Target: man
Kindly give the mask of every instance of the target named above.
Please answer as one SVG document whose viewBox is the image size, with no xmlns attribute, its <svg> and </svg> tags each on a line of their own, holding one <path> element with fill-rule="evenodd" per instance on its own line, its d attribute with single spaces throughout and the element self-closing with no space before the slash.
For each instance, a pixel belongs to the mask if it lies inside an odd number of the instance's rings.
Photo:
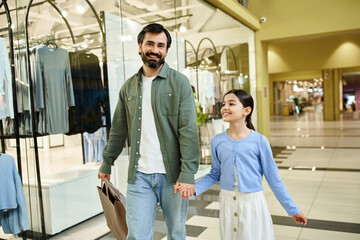
<svg viewBox="0 0 360 240">
<path fill-rule="evenodd" d="M 165 60 L 166 55 L 171 44 L 171 37 L 168 31 L 159 24 L 149 24 L 138 34 L 139 53 L 144 64 L 137 73 L 126 81 L 120 90 L 118 103 L 114 115 L 108 143 L 103 152 L 104 161 L 99 170 L 98 178 L 110 180 L 111 166 L 121 152 L 127 136 L 131 146 L 128 174 L 127 209 L 128 240 L 146 240 L 153 239 L 154 229 L 154 221 L 158 202 L 161 206 L 168 231 L 168 239 L 185 239 L 185 224 L 189 197 L 195 192 L 194 175 L 197 171 L 199 162 L 199 156 L 198 139 L 196 123 L 196 112 L 193 94 L 189 81 L 185 76 L 169 67 Z M 179 194 L 174 193 L 179 190 Z"/>
</svg>

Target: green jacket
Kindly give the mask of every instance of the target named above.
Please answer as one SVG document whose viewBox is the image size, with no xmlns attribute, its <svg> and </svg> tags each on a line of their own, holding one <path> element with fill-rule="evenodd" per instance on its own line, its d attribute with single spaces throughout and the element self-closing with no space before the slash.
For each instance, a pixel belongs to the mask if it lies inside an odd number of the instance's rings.
<svg viewBox="0 0 360 240">
<path fill-rule="evenodd" d="M 182 74 L 170 68 L 165 62 L 158 76 L 152 81 L 151 98 L 156 128 L 159 140 L 168 183 L 172 184 L 177 181 L 185 183 L 195 183 L 194 176 L 197 171 L 199 163 L 199 150 L 196 120 L 196 109 L 192 90 L 188 79 Z M 120 154 L 128 137 L 130 144 L 130 159 L 128 171 L 128 183 L 135 184 L 135 177 L 138 165 L 141 128 L 142 68 L 138 72 L 124 83 L 119 94 L 119 98 L 113 118 L 108 142 L 103 151 L 103 163 L 98 171 L 108 174 L 111 174 L 111 166 Z"/>
</svg>

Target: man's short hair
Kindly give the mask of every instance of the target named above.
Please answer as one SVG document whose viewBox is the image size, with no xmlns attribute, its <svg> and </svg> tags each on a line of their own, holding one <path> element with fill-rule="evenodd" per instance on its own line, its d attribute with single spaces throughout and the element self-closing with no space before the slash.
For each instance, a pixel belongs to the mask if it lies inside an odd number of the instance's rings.
<svg viewBox="0 0 360 240">
<path fill-rule="evenodd" d="M 167 49 L 169 49 L 172 41 L 171 37 L 168 31 L 160 24 L 156 23 L 151 23 L 153 24 L 149 24 L 142 29 L 140 33 L 139 33 L 137 38 L 138 44 L 142 44 L 144 39 L 144 37 L 147 32 L 154 33 L 160 33 L 164 32 L 167 38 Z"/>
</svg>

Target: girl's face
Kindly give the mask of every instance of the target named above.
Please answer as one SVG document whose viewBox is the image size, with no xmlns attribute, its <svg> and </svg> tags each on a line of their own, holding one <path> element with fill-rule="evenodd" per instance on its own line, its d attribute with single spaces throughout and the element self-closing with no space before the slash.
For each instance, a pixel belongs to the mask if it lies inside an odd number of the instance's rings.
<svg viewBox="0 0 360 240">
<path fill-rule="evenodd" d="M 244 107 L 243 105 L 235 94 L 231 93 L 225 96 L 222 105 L 221 112 L 223 119 L 223 121 L 228 122 L 245 121 L 246 116 L 251 112 L 251 107 Z"/>
</svg>

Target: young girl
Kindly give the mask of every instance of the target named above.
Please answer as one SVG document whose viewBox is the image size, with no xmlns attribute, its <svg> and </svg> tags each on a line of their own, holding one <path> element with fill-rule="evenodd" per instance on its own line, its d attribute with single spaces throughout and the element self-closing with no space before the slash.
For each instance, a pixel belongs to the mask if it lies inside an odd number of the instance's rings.
<svg viewBox="0 0 360 240">
<path fill-rule="evenodd" d="M 307 225 L 307 219 L 292 200 L 281 179 L 278 173 L 278 169 L 273 159 L 270 145 L 266 137 L 255 131 L 251 121 L 251 116 L 253 109 L 253 100 L 250 94 L 243 90 L 231 90 L 225 94 L 221 112 L 224 121 L 230 123 L 229 128 L 224 132 L 219 134 L 212 138 L 211 144 L 212 154 L 212 161 L 211 172 L 195 184 L 195 195 L 201 194 L 219 181 L 220 181 L 220 217 L 219 215 L 221 239 L 226 240 L 234 239 L 239 240 L 269 240 L 274 239 L 274 234 L 271 216 L 263 194 L 262 179 L 264 175 L 271 189 L 289 216 L 291 216 L 297 224 Z"/>
</svg>

